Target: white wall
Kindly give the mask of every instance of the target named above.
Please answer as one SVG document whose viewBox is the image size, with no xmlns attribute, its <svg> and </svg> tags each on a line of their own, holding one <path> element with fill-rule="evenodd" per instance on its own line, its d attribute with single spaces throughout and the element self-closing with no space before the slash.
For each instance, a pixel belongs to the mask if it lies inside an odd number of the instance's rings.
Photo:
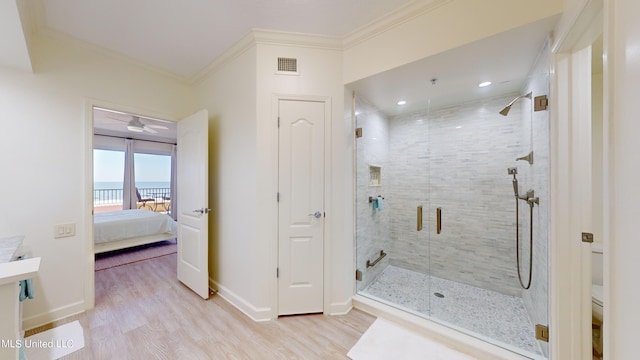
<svg viewBox="0 0 640 360">
<path fill-rule="evenodd" d="M 256 223 L 258 215 L 256 193 L 256 140 L 258 136 L 256 122 L 256 49 L 254 45 L 238 49 L 234 55 L 221 65 L 196 87 L 195 107 L 208 109 L 210 130 L 209 143 L 209 180 L 210 184 L 209 205 L 211 209 L 209 224 L 210 243 L 209 248 L 209 270 L 212 287 L 218 291 L 221 295 L 240 308 L 251 317 L 256 318 L 261 310 L 256 307 L 253 292 L 259 280 L 255 273 L 255 263 L 262 253 L 257 250 L 255 245 L 257 233 Z"/>
<path fill-rule="evenodd" d="M 640 187 L 637 182 L 640 174 L 637 157 L 638 139 L 640 132 L 637 95 L 640 91 L 640 56 L 637 50 L 640 39 L 640 3 L 636 0 L 610 0 L 605 2 L 605 51 L 607 55 L 604 74 L 605 118 L 604 122 L 606 171 L 609 175 L 605 179 L 605 220 L 604 231 L 605 266 L 605 297 L 604 324 L 605 332 L 604 357 L 608 359 L 622 359 L 634 357 L 638 351 L 640 308 L 640 291 L 637 276 L 640 271 L 639 255 L 640 251 L 637 228 L 640 199 Z"/>
<path fill-rule="evenodd" d="M 91 221 L 91 195 L 86 184 L 91 181 L 92 170 L 87 167 L 87 157 L 93 156 L 87 149 L 87 142 L 91 142 L 90 114 L 85 114 L 85 107 L 89 99 L 97 99 L 103 102 L 149 112 L 157 117 L 177 118 L 189 112 L 191 92 L 188 86 L 174 78 L 102 52 L 94 51 L 87 46 L 55 36 L 42 35 L 34 38 L 31 50 L 34 74 L 0 67 L 0 107 L 2 111 L 1 121 L 4 138 L 0 145 L 0 162 L 4 171 L 0 181 L 2 196 L 0 211 L 0 231 L 2 235 L 25 234 L 24 250 L 32 256 L 42 256 L 42 262 L 39 274 L 34 280 L 35 298 L 24 303 L 25 328 L 43 324 L 64 316 L 84 310 L 85 272 L 90 259 L 87 254 Z M 54 224 L 76 223 L 76 236 L 54 239 Z"/>
<path fill-rule="evenodd" d="M 351 199 L 351 192 L 344 180 L 347 176 L 344 164 L 350 162 L 351 157 L 347 155 L 347 147 L 343 140 L 343 97 L 341 52 L 331 38 L 287 35 L 285 41 L 272 41 L 273 36 L 281 37 L 287 34 L 258 34 L 257 83 L 258 167 L 256 180 L 259 218 L 257 224 L 258 235 L 255 251 L 264 255 L 256 264 L 254 274 L 259 285 L 255 289 L 255 297 L 261 306 L 272 308 L 271 318 L 276 315 L 277 296 L 274 270 L 277 266 L 277 205 L 274 198 L 277 187 L 277 108 L 273 98 L 278 95 L 292 95 L 326 97 L 331 104 L 331 111 L 325 124 L 329 133 L 325 130 L 325 168 L 330 169 L 325 176 L 325 213 L 325 267 L 325 313 L 333 314 L 346 312 L 350 309 L 353 283 L 353 253 L 351 212 L 352 203 L 345 204 L 345 199 Z M 297 76 L 275 74 L 277 57 L 298 58 L 299 72 Z"/>
<path fill-rule="evenodd" d="M 592 175 L 592 189 L 593 226 L 594 242 L 603 242 L 603 156 L 602 158 L 603 151 L 603 75 L 601 71 L 600 73 L 594 73 L 592 79 Z M 593 57 L 602 55 L 594 53 Z"/>
<path fill-rule="evenodd" d="M 209 109 L 212 131 L 211 142 L 210 204 L 213 210 L 211 229 L 212 241 L 210 248 L 210 274 L 213 286 L 225 298 L 256 321 L 277 317 L 277 202 L 277 108 L 273 107 L 276 94 L 319 96 L 329 98 L 332 105 L 329 125 L 334 132 L 330 135 L 327 160 L 340 169 L 330 173 L 330 188 L 326 211 L 326 238 L 329 242 L 331 265 L 325 283 L 330 284 L 325 308 L 328 313 L 345 312 L 349 309 L 353 280 L 351 275 L 352 261 L 350 210 L 345 207 L 346 189 L 344 165 L 350 158 L 342 156 L 346 150 L 343 135 L 343 90 L 341 78 L 341 52 L 333 49 L 332 39 L 328 39 L 260 31 L 254 31 L 222 57 L 226 59 L 218 64 L 196 88 L 196 106 Z M 275 74 L 277 57 L 291 57 L 299 59 L 300 72 L 297 76 Z M 313 46 L 300 46 L 304 42 Z"/>
</svg>

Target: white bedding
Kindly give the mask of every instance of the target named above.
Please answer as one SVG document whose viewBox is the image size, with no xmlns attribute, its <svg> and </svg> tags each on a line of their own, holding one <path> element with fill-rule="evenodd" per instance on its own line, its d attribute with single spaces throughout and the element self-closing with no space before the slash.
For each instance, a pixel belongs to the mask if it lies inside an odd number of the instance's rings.
<svg viewBox="0 0 640 360">
<path fill-rule="evenodd" d="M 99 213 L 94 214 L 94 240 L 96 244 L 146 236 L 150 235 L 166 233 L 176 235 L 177 231 L 177 226 L 175 221 L 167 215 L 146 210 L 136 209 L 127 210 Z"/>
</svg>

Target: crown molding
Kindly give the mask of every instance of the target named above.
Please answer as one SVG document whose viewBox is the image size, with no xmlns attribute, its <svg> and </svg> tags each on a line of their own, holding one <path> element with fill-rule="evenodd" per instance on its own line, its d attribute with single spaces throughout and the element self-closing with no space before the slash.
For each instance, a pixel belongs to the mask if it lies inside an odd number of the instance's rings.
<svg viewBox="0 0 640 360">
<path fill-rule="evenodd" d="M 280 45 L 324 49 L 341 51 L 343 48 L 343 38 L 338 36 L 332 36 L 290 32 L 279 31 L 264 29 L 252 29 L 251 31 L 254 35 L 255 41 L 259 44 Z"/>
<path fill-rule="evenodd" d="M 333 50 L 340 51 L 343 49 L 342 42 L 342 37 L 328 36 L 321 35 L 289 32 L 269 30 L 265 29 L 252 29 L 244 36 L 232 46 L 216 58 L 208 65 L 190 79 L 190 83 L 195 85 L 199 84 L 211 76 L 226 64 L 241 55 L 249 49 L 254 47 L 259 44 L 290 46 Z"/>
<path fill-rule="evenodd" d="M 188 78 L 111 50 L 93 44 L 47 27 L 45 21 L 44 6 L 42 0 L 18 0 L 27 1 L 30 16 L 28 27 L 32 34 L 49 38 L 94 52 L 97 52 L 107 57 L 132 64 L 171 78 L 177 81 L 191 85 L 198 85 L 216 72 L 226 64 L 257 45 L 261 44 L 302 47 L 341 51 L 350 48 L 397 27 L 415 18 L 435 10 L 456 0 L 415 0 L 387 14 L 344 36 L 331 36 L 260 29 L 252 29 L 244 36 L 192 77 Z"/>
<path fill-rule="evenodd" d="M 254 35 L 251 31 L 246 34 L 229 48 L 219 55 L 210 63 L 189 79 L 189 83 L 193 85 L 198 85 L 214 74 L 226 64 L 238 57 L 248 50 L 256 45 Z"/>
<path fill-rule="evenodd" d="M 415 18 L 436 10 L 441 7 L 455 0 L 416 0 L 405 5 L 379 18 L 348 34 L 343 37 L 343 50 L 348 49 L 370 39 L 395 28 Z"/>
</svg>

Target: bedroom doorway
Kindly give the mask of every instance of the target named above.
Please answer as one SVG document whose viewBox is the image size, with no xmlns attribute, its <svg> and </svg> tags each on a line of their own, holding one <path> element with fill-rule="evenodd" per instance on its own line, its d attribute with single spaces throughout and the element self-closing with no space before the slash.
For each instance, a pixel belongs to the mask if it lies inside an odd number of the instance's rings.
<svg viewBox="0 0 640 360">
<path fill-rule="evenodd" d="M 94 271 L 100 271 L 153 258 L 177 253 L 177 224 L 172 213 L 177 193 L 175 188 L 176 168 L 177 127 L 175 123 L 104 108 L 93 107 L 93 175 L 92 184 L 94 229 L 93 234 Z M 98 287 L 99 278 L 94 275 L 94 292 Z"/>
</svg>

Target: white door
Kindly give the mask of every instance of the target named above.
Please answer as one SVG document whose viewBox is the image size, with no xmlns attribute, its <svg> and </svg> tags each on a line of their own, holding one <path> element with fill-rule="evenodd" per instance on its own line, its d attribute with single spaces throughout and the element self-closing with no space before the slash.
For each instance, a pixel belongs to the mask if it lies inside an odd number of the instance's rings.
<svg viewBox="0 0 640 360">
<path fill-rule="evenodd" d="M 178 251 L 177 278 L 196 293 L 206 300 L 209 296 L 208 275 L 208 130 L 208 114 L 207 110 L 202 110 L 178 122 L 177 127 L 177 200 L 178 222 Z"/>
<path fill-rule="evenodd" d="M 278 266 L 279 300 L 278 311 L 279 315 L 311 313 L 323 312 L 323 266 L 324 190 L 324 141 L 325 103 L 316 101 L 279 100 L 280 127 L 279 132 L 279 252 Z"/>
</svg>

